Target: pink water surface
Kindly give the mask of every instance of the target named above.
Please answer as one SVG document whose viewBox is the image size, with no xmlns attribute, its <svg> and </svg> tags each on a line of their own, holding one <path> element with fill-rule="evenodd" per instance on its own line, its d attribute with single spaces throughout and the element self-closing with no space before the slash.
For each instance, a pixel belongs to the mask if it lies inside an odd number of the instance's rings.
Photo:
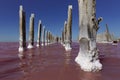
<svg viewBox="0 0 120 80">
<path fill-rule="evenodd" d="M 98 72 L 86 72 L 82 71 L 78 65 L 76 64 L 74 60 L 78 53 L 79 49 L 79 44 L 77 43 L 73 43 L 72 46 L 72 51 L 70 52 L 66 52 L 61 44 L 58 43 L 52 44 L 48 46 L 38 48 L 34 47 L 36 48 L 30 50 L 26 50 L 23 54 L 25 54 L 25 58 L 24 59 L 20 59 L 18 56 L 19 52 L 18 51 L 18 46 L 19 46 L 17 42 L 11 42 L 5 43 L 7 42 L 2 43 L 1 41 L 0 46 L 0 80 L 120 80 L 120 44 L 116 45 L 108 44 L 98 44 L 100 58 L 101 62 L 103 65 L 103 70 Z"/>
</svg>

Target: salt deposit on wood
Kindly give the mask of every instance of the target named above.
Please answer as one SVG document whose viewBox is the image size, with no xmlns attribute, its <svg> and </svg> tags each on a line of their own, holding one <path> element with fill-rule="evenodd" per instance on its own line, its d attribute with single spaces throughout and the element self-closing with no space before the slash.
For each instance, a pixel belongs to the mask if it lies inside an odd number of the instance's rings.
<svg viewBox="0 0 120 80">
<path fill-rule="evenodd" d="M 42 42 L 41 46 L 44 46 L 45 44 L 45 27 L 43 27 L 42 32 Z"/>
<path fill-rule="evenodd" d="M 19 33 L 20 37 L 19 38 L 19 52 L 21 52 L 25 50 L 26 46 L 26 31 L 25 18 L 25 12 L 23 10 L 23 6 L 21 4 L 19 12 L 19 31 L 20 29 Z"/>
<path fill-rule="evenodd" d="M 31 14 L 30 21 L 30 25 L 29 34 L 29 38 L 28 49 L 29 49 L 33 48 L 34 44 L 34 14 Z"/>
<path fill-rule="evenodd" d="M 80 47 L 78 55 L 75 60 L 80 66 L 82 70 L 87 71 L 98 71 L 102 69 L 102 65 L 99 60 L 98 57 L 98 53 L 96 43 L 96 38 L 97 30 L 99 29 L 98 25 L 99 23 L 102 19 L 103 18 L 98 18 L 100 19 L 96 20 L 96 0 L 78 0 L 79 8 L 79 21 L 80 33 L 79 37 Z"/>
<path fill-rule="evenodd" d="M 37 45 L 35 46 L 39 47 L 41 42 L 41 38 L 42 26 L 41 20 L 39 20 L 38 27 L 38 34 Z"/>
<path fill-rule="evenodd" d="M 66 51 L 70 51 L 72 48 L 71 47 L 72 35 L 72 5 L 69 5 L 68 8 L 68 17 L 67 22 L 67 26 L 66 30 L 67 28 L 66 36 L 65 49 Z"/>
</svg>

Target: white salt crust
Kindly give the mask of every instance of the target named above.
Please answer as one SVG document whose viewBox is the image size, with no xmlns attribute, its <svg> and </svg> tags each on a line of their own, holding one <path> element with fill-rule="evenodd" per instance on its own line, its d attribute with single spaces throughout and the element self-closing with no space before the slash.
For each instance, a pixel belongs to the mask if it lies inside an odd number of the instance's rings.
<svg viewBox="0 0 120 80">
<path fill-rule="evenodd" d="M 72 5 L 69 5 L 69 8 L 72 9 Z"/>
<path fill-rule="evenodd" d="M 42 42 L 41 46 L 44 46 L 44 43 Z"/>
<path fill-rule="evenodd" d="M 23 47 L 19 47 L 18 51 L 21 52 L 25 51 L 24 50 L 24 48 Z"/>
<path fill-rule="evenodd" d="M 66 51 L 71 51 L 72 48 L 71 48 L 70 44 L 65 44 L 65 46 L 64 46 Z"/>
<path fill-rule="evenodd" d="M 75 62 L 78 63 L 83 71 L 92 72 L 98 71 L 102 69 L 102 65 L 98 59 L 97 60 L 91 61 L 91 57 L 86 57 L 88 56 L 83 55 L 84 53 L 79 53 L 79 56 L 76 57 Z M 81 54 L 82 54 L 82 55 L 81 55 Z"/>
<path fill-rule="evenodd" d="M 29 44 L 27 48 L 30 49 L 34 48 L 33 47 L 33 45 Z"/>
<path fill-rule="evenodd" d="M 21 4 L 20 6 L 20 10 L 23 10 L 23 6 Z"/>
<path fill-rule="evenodd" d="M 39 47 L 41 45 L 38 44 L 35 46 Z"/>
</svg>

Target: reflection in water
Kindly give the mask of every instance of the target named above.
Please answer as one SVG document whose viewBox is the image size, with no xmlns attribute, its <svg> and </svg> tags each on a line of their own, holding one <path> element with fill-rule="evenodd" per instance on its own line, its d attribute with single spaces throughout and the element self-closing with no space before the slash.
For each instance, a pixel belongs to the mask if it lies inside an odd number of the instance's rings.
<svg viewBox="0 0 120 80">
<path fill-rule="evenodd" d="M 65 52 L 65 64 L 63 65 L 69 64 L 71 59 L 71 52 L 69 51 L 67 52 Z"/>
<path fill-rule="evenodd" d="M 71 80 L 69 79 L 65 79 L 69 76 L 66 76 L 69 74 L 70 70 L 70 64 L 71 56 L 71 52 L 69 51 L 67 52 L 65 52 L 64 55 L 64 62 L 62 67 L 60 71 L 60 76 L 59 74 L 58 80 Z"/>
<path fill-rule="evenodd" d="M 27 56 L 24 58 L 20 58 L 21 62 L 20 63 L 20 67 L 22 71 L 23 75 L 23 80 L 29 80 L 30 75 L 31 71 L 31 69 L 30 69 L 32 65 L 32 59 L 33 61 L 32 56 Z M 31 53 L 30 52 L 30 54 L 31 54 Z"/>
<path fill-rule="evenodd" d="M 29 76 L 28 66 L 27 63 L 25 59 L 21 59 L 21 62 L 18 64 L 20 64 L 20 68 L 23 74 L 23 78 L 21 79 L 25 80 L 29 80 L 27 79 Z"/>
<path fill-rule="evenodd" d="M 59 76 L 58 80 L 102 80 L 101 77 L 101 75 L 102 77 L 101 72 L 93 72 L 95 73 L 91 72 L 85 72 L 81 70 L 79 65 L 73 66 L 74 62 L 74 59 L 72 63 L 72 53 L 70 52 L 66 52 L 64 53 L 65 55 L 64 64 L 63 65 L 60 72 L 60 76 Z"/>
<path fill-rule="evenodd" d="M 102 79 L 101 78 L 101 72 L 85 72 L 80 70 L 79 75 L 79 79 L 82 80 L 104 80 Z"/>
<path fill-rule="evenodd" d="M 21 59 L 25 58 L 25 56 L 24 52 L 19 52 L 18 57 Z"/>
<path fill-rule="evenodd" d="M 20 58 L 21 61 L 20 61 L 19 65 L 22 72 L 24 76 L 23 76 L 22 80 L 30 80 L 32 78 L 32 74 L 33 74 L 39 71 L 38 68 L 39 70 L 40 64 L 39 66 L 40 62 L 40 56 L 39 51 L 35 56 L 34 52 L 35 53 L 33 50 L 29 50 L 29 54 L 27 51 L 28 54 L 26 54 L 25 58 Z M 24 52 L 23 54 L 25 54 Z"/>
</svg>

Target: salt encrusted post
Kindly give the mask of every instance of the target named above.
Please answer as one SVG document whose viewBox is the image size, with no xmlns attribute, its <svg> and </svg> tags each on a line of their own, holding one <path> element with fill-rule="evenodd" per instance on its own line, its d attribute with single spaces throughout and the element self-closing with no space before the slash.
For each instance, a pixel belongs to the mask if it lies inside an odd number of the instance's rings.
<svg viewBox="0 0 120 80">
<path fill-rule="evenodd" d="M 43 27 L 42 32 L 42 42 L 41 46 L 44 46 L 45 44 L 45 27 Z"/>
<path fill-rule="evenodd" d="M 50 36 L 51 34 L 49 30 L 48 35 L 48 44 L 50 44 Z"/>
<path fill-rule="evenodd" d="M 41 38 L 42 26 L 41 20 L 39 20 L 38 27 L 38 36 L 37 45 L 35 46 L 39 47 L 41 42 Z"/>
<path fill-rule="evenodd" d="M 45 45 L 49 45 L 47 43 L 47 35 L 48 31 L 46 29 L 45 34 Z"/>
<path fill-rule="evenodd" d="M 46 31 L 46 43 L 48 46 L 49 42 L 49 31 Z"/>
<path fill-rule="evenodd" d="M 52 44 L 54 41 L 54 36 L 55 35 L 51 34 L 51 38 Z"/>
<path fill-rule="evenodd" d="M 49 35 L 50 43 L 52 43 L 52 33 L 50 31 L 50 37 Z"/>
<path fill-rule="evenodd" d="M 58 43 L 59 41 L 61 44 L 62 40 L 62 37 L 58 37 L 59 39 Z"/>
<path fill-rule="evenodd" d="M 26 46 L 26 27 L 25 22 L 26 24 L 25 19 L 25 12 L 23 10 L 23 6 L 21 4 L 19 12 L 19 31 L 20 29 L 19 33 L 20 37 L 19 38 L 19 52 L 21 52 L 25 50 Z"/>
<path fill-rule="evenodd" d="M 72 27 L 72 5 L 69 5 L 68 8 L 68 14 L 67 25 L 67 29 L 66 42 L 65 47 L 66 51 L 70 51 L 72 48 L 71 47 L 72 35 L 72 29 L 71 31 Z"/>
<path fill-rule="evenodd" d="M 34 48 L 33 47 L 34 43 L 34 14 L 31 14 L 30 21 L 30 25 L 29 34 L 29 38 L 28 49 Z"/>
<path fill-rule="evenodd" d="M 48 35 L 49 41 L 49 45 L 51 43 L 50 36 L 51 36 L 51 32 L 49 32 L 49 37 Z"/>
<path fill-rule="evenodd" d="M 103 19 L 99 18 L 97 21 L 96 18 L 96 0 L 78 0 L 79 8 L 79 21 L 80 33 L 79 37 L 80 47 L 78 55 L 75 60 L 81 67 L 82 70 L 87 71 L 98 71 L 102 69 L 102 65 L 99 60 L 98 57 L 98 53 L 96 43 L 96 37 L 97 31 L 99 28 L 98 26 L 99 22 Z"/>
<path fill-rule="evenodd" d="M 61 36 L 62 40 L 61 42 L 63 46 L 64 42 L 64 31 L 62 31 L 62 38 Z"/>
<path fill-rule="evenodd" d="M 63 46 L 65 46 L 66 40 L 66 38 L 67 34 L 66 36 L 67 32 L 67 22 L 65 20 L 64 25 L 64 42 Z"/>
<path fill-rule="evenodd" d="M 106 38 L 107 42 L 108 42 L 112 41 L 111 36 L 109 32 L 108 25 L 106 23 Z"/>
</svg>

